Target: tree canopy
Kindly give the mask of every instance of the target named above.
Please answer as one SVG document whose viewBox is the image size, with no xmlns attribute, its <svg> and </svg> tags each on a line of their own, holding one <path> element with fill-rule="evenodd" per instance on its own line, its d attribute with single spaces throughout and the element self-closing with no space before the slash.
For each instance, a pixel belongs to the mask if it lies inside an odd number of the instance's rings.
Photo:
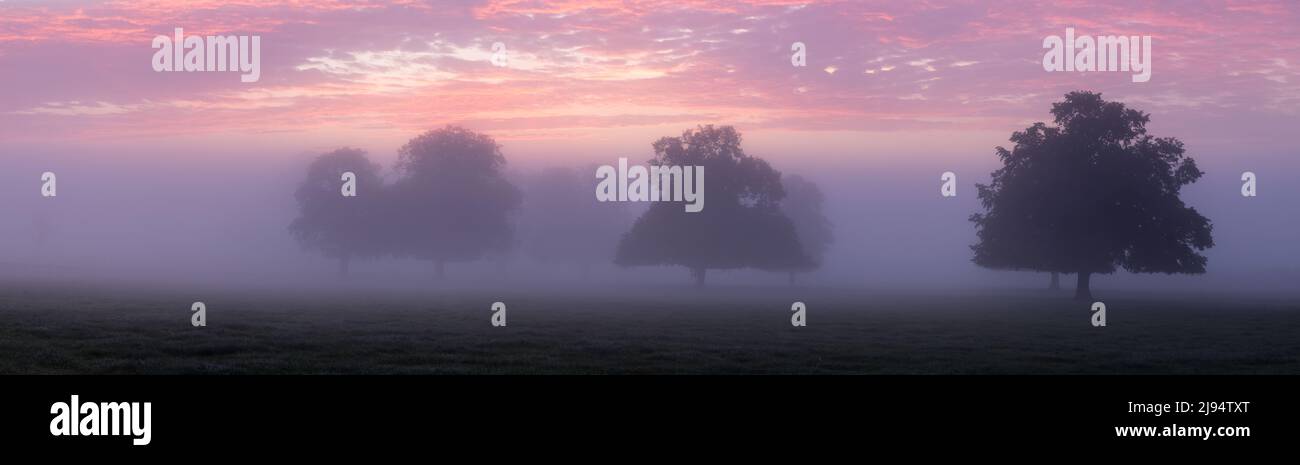
<svg viewBox="0 0 1300 465">
<path fill-rule="evenodd" d="M 514 230 L 512 216 L 520 207 L 522 199 L 519 190 L 502 175 L 506 160 L 494 139 L 487 135 L 450 125 L 418 135 L 399 149 L 396 170 L 399 177 L 391 187 L 385 209 L 390 211 L 392 244 L 399 255 L 434 261 L 441 276 L 445 263 L 476 260 L 491 252 L 508 250 L 513 246 Z"/>
<path fill-rule="evenodd" d="M 972 246 L 976 265 L 998 269 L 1018 269 L 1079 274 L 1076 298 L 1091 299 L 1090 276 L 1095 273 L 1106 274 L 1121 268 L 1136 273 L 1205 273 L 1207 260 L 1200 252 L 1213 246 L 1210 221 L 1180 199 L 1181 188 L 1198 180 L 1203 175 L 1192 158 L 1186 156 L 1183 143 L 1175 138 L 1157 138 L 1146 132 L 1149 115 L 1116 102 L 1104 101 L 1099 93 L 1073 92 L 1052 107 L 1055 126 L 1038 123 L 1012 134 L 1013 149 L 996 148 L 1003 166 L 992 173 L 990 184 L 977 186 L 984 211 L 971 216 L 977 228 L 978 242 Z"/>
<path fill-rule="evenodd" d="M 340 273 L 345 273 L 352 258 L 371 258 L 383 253 L 382 243 L 374 238 L 374 229 L 382 220 L 379 216 L 383 185 L 379 166 L 370 161 L 365 151 L 349 148 L 342 148 L 319 156 L 309 165 L 306 176 L 295 192 L 300 215 L 289 225 L 290 232 L 304 248 L 318 252 L 327 257 L 339 260 Z M 341 194 L 342 178 L 344 172 L 352 172 L 356 177 L 357 196 L 347 198 Z"/>
<path fill-rule="evenodd" d="M 794 224 L 798 239 L 808 260 L 801 263 L 794 263 L 790 271 L 807 271 L 821 266 L 826 251 L 834 241 L 833 226 L 824 213 L 825 195 L 817 184 L 801 176 L 795 175 L 784 175 L 781 181 L 787 196 L 781 203 L 781 210 Z"/>
<path fill-rule="evenodd" d="M 651 205 L 624 236 L 618 246 L 615 262 L 621 266 L 676 265 L 687 267 L 695 277 L 697 285 L 703 285 L 706 271 L 712 269 L 756 268 L 767 270 L 786 270 L 804 265 L 810 261 L 801 248 L 793 224 L 779 209 L 779 203 L 785 196 L 780 174 L 763 160 L 746 154 L 741 147 L 741 134 L 730 126 L 716 127 L 709 125 L 686 131 L 679 137 L 664 137 L 653 143 L 655 156 L 649 163 L 660 166 L 704 166 L 707 208 L 699 212 L 685 212 L 680 204 L 669 202 L 658 202 Z"/>
</svg>

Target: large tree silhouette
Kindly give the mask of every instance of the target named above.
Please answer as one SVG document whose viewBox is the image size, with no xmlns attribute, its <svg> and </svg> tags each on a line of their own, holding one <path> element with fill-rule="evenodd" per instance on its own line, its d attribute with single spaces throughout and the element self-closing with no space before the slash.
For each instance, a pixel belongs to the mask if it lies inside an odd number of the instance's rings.
<svg viewBox="0 0 1300 465">
<path fill-rule="evenodd" d="M 512 245 L 514 230 L 511 216 L 520 206 L 522 194 L 501 174 L 506 161 L 493 137 L 450 125 L 440 129 L 429 131 L 411 140 L 400 149 L 396 167 L 399 177 L 391 188 L 388 204 L 391 240 L 397 254 L 432 261 L 436 266 L 438 276 L 443 277 L 446 263 L 477 260 L 489 252 L 508 250 Z"/>
<path fill-rule="evenodd" d="M 653 144 L 655 157 L 649 162 L 654 165 L 704 166 L 706 208 L 699 212 L 686 212 L 680 202 L 656 202 L 635 222 L 619 243 L 615 261 L 620 266 L 679 265 L 689 269 L 698 286 L 704 286 L 707 269 L 757 268 L 767 270 L 786 270 L 805 265 L 809 260 L 800 247 L 793 224 L 779 209 L 779 203 L 785 196 L 780 174 L 763 160 L 746 155 L 741 147 L 741 136 L 733 127 L 709 125 L 686 131 L 679 137 L 664 137 Z"/>
<path fill-rule="evenodd" d="M 990 184 L 977 186 L 984 211 L 970 217 L 977 227 L 978 241 L 973 247 L 975 264 L 996 269 L 1018 269 L 1077 274 L 1076 299 L 1091 299 L 1090 275 L 1112 273 L 1119 267 L 1134 273 L 1204 273 L 1207 259 L 1198 252 L 1213 246 L 1210 221 L 1180 200 L 1180 189 L 1203 176 L 1193 159 L 1185 156 L 1183 143 L 1176 138 L 1158 138 L 1147 134 L 1148 115 L 1117 102 L 1107 102 L 1097 93 L 1073 91 L 1051 109 L 1056 126 L 1039 123 L 1012 135 L 1013 149 L 996 148 L 1004 167 L 993 172 Z"/>
<path fill-rule="evenodd" d="M 797 272 L 815 269 L 821 266 L 826 250 L 834 241 L 833 226 L 824 213 L 825 196 L 817 184 L 799 175 L 782 175 L 782 183 L 787 197 L 780 203 L 782 212 L 793 222 L 801 246 L 809 260 L 797 263 L 789 271 L 789 281 L 793 284 Z"/>
<path fill-rule="evenodd" d="M 300 214 L 289 226 L 290 231 L 303 247 L 338 261 L 340 275 L 346 275 L 351 261 L 357 258 L 372 258 L 383 252 L 381 242 L 375 234 L 383 186 L 379 166 L 371 162 L 363 150 L 344 148 L 318 156 L 308 167 L 307 175 L 295 192 Z M 342 174 L 350 171 L 356 175 L 356 195 L 348 198 L 342 195 Z"/>
</svg>

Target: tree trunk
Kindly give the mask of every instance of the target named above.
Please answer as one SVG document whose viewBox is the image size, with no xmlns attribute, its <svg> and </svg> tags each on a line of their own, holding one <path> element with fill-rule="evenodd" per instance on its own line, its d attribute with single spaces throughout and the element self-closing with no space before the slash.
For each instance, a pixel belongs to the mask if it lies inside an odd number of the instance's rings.
<svg viewBox="0 0 1300 465">
<path fill-rule="evenodd" d="M 706 268 L 694 268 L 690 270 L 695 282 L 695 286 L 698 288 L 703 288 L 705 285 Z"/>
<path fill-rule="evenodd" d="M 349 274 L 350 257 L 346 255 L 339 258 L 338 271 L 340 277 L 345 277 Z"/>
<path fill-rule="evenodd" d="M 1090 280 L 1091 272 L 1078 271 L 1075 300 L 1088 301 L 1092 300 L 1092 295 L 1090 289 Z"/>
<path fill-rule="evenodd" d="M 445 262 L 441 260 L 438 260 L 435 262 L 436 276 L 441 281 L 445 276 Z"/>
<path fill-rule="evenodd" d="M 1060 279 L 1059 272 L 1051 272 L 1051 279 L 1049 287 L 1049 290 L 1055 291 L 1060 290 Z"/>
</svg>

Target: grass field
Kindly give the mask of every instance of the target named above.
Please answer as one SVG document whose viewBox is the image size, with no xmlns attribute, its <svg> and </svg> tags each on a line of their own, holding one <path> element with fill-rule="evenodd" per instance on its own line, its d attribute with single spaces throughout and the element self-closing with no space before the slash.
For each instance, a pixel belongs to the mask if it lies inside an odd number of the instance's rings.
<svg viewBox="0 0 1300 465">
<path fill-rule="evenodd" d="M 316 292 L 209 292 L 201 299 L 169 293 L 11 286 L 0 291 L 0 373 L 583 373 L 926 373 L 1115 373 L 1300 374 L 1300 304 L 1295 300 L 1252 300 L 1198 297 L 1178 299 L 1136 295 L 1108 296 L 1108 327 L 1090 326 L 1088 305 L 1070 300 L 1067 293 L 1007 292 L 1000 294 L 855 293 L 802 289 L 650 289 L 631 295 L 586 296 L 539 292 L 499 295 L 465 292 L 451 298 L 434 291 L 395 293 L 372 290 Z M 194 299 L 208 304 L 208 327 L 191 327 L 189 308 Z M 791 302 L 806 301 L 809 326 L 796 329 L 789 324 Z M 508 327 L 492 328 L 489 307 L 494 300 L 507 303 Z"/>
</svg>

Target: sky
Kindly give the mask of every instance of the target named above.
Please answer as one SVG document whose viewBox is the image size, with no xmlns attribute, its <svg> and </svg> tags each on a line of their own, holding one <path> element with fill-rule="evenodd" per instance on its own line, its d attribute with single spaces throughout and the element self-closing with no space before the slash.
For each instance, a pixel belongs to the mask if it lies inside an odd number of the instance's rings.
<svg viewBox="0 0 1300 465">
<path fill-rule="evenodd" d="M 1072 90 L 1091 90 L 1151 114 L 1153 134 L 1180 138 L 1208 174 L 1186 194 L 1216 221 L 1219 244 L 1211 261 L 1253 270 L 1295 269 L 1297 248 L 1290 239 L 1300 220 L 1286 201 L 1300 193 L 1300 153 L 1294 138 L 1300 115 L 1300 3 L 1284 1 L 1007 1 L 1003 2 L 873 1 L 390 1 L 214 0 L 62 1 L 0 0 L 0 195 L 0 207 L 37 192 L 30 184 L 44 169 L 58 169 L 67 194 L 64 213 L 24 213 L 0 227 L 20 231 L 42 214 L 61 218 L 67 237 L 76 237 L 78 224 L 92 231 L 58 249 L 67 262 L 105 261 L 135 247 L 167 247 L 180 256 L 221 261 L 250 244 L 263 259 L 297 253 L 283 230 L 298 162 L 344 145 L 366 149 L 387 167 L 403 142 L 428 129 L 455 123 L 496 137 L 514 169 L 650 158 L 650 142 L 701 124 L 733 124 L 744 134 L 746 151 L 823 184 L 839 234 L 839 260 L 827 266 L 848 280 L 943 276 L 929 263 L 959 263 L 966 274 L 973 230 L 965 218 L 977 208 L 973 186 L 997 166 L 993 152 L 1016 130 L 1049 118 L 1050 105 Z M 1136 84 L 1126 72 L 1045 72 L 1043 38 L 1064 34 L 1069 26 L 1079 35 L 1150 35 L 1153 49 L 1151 81 Z M 177 27 L 189 35 L 259 35 L 261 79 L 245 84 L 235 72 L 157 73 L 152 66 L 154 36 L 171 36 Z M 114 230 L 123 239 L 140 220 L 176 234 L 140 239 L 125 248 L 97 233 Z M 1242 170 L 1260 172 L 1261 200 L 1246 205 L 1236 193 Z M 956 201 L 938 204 L 939 174 L 958 172 L 963 186 Z M 197 204 L 215 213 L 246 204 L 268 207 L 204 217 L 193 212 Z M 792 66 L 792 44 L 804 44 L 807 66 Z M 10 244 L 6 258 L 21 261 L 28 246 Z M 505 46 L 506 67 L 493 64 L 493 45 Z M 194 191 L 157 199 L 160 189 Z M 871 241 L 902 241 L 890 248 L 873 247 Z M 228 251 L 222 255 L 197 255 L 196 249 Z M 911 275 L 888 264 L 910 262 Z"/>
<path fill-rule="evenodd" d="M 828 154 L 857 154 L 864 140 L 871 149 L 986 154 L 1013 130 L 1045 118 L 1051 103 L 1070 90 L 1089 89 L 1158 115 L 1157 126 L 1200 148 L 1228 149 L 1249 142 L 1256 150 L 1279 151 L 1300 110 L 1300 6 L 1292 2 L 1162 2 L 1032 1 L 1022 2 L 582 1 L 167 1 L 7 1 L 0 4 L 0 83 L 0 139 L 31 144 L 232 144 L 231 138 L 253 147 L 316 149 L 345 144 L 390 149 L 420 131 L 451 122 L 518 143 L 517 158 L 563 156 L 578 142 L 592 150 L 648 141 L 702 123 L 734 124 L 758 143 L 813 137 Z M 244 84 L 231 73 L 158 73 L 151 68 L 151 40 L 178 27 L 193 35 L 260 35 L 262 79 Z M 1151 35 L 1155 57 L 1150 82 L 1132 83 L 1128 73 L 1049 73 L 1042 70 L 1043 37 L 1062 34 L 1071 26 L 1081 35 Z M 807 67 L 791 66 L 791 44 L 806 44 Z M 492 44 L 504 44 L 509 66 L 492 66 Z M 957 135 L 933 142 L 934 133 Z"/>
</svg>

